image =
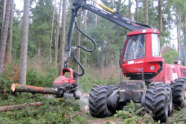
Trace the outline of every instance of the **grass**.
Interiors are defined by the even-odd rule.
[[[51,95],[35,94],[34,95],[30,93],[27,93],[23,94],[17,94],[17,96],[14,96],[10,94],[4,99],[1,95],[0,97],[1,101],[0,102],[0,106],[13,105],[23,104],[26,103],[41,102],[44,104],[43,105],[39,107],[29,107],[19,110],[15,110],[11,111],[3,112],[0,113],[0,123],[5,124],[22,124],[26,123],[33,124],[38,124],[42,123],[53,124],[59,123],[66,124],[72,123],[79,124],[83,124],[95,122],[98,123],[111,123],[115,122],[121,124],[119,123],[130,124],[136,124],[140,123],[147,124],[158,124],[158,122],[154,122],[151,115],[146,113],[140,108],[140,104],[135,104],[132,102],[127,105],[122,109],[124,110],[117,111],[117,113],[113,116],[105,118],[95,118],[91,116],[89,112],[87,112],[83,111],[78,114],[77,113],[81,110],[82,110],[82,106],[80,106],[80,100],[70,99],[59,98],[55,98]],[[185,108],[180,111],[178,111],[174,110],[174,114],[173,114],[168,118],[168,122],[172,124],[184,124],[184,120],[182,119],[186,119],[186,108]],[[77,114],[78,115],[74,116],[73,120],[71,120],[71,117],[76,114]]]
[[[26,124],[24,123],[35,124],[46,123],[51,124],[62,123],[66,124],[71,123],[83,124],[95,122],[98,123],[124,123],[128,124],[133,123],[131,124],[140,123],[149,124],[158,123],[153,121],[152,116],[146,113],[145,114],[141,113],[140,105],[131,103],[124,107],[123,111],[119,111],[113,116],[109,117],[100,119],[92,117],[89,112],[82,112],[78,114],[71,121],[71,117],[81,110],[82,110],[82,106],[79,100],[59,98],[57,99],[51,95],[35,94],[28,93],[22,94],[17,94],[17,96],[12,95],[8,92],[5,94],[0,94],[0,106],[13,105],[23,104],[26,103],[41,102],[44,104],[39,107],[28,107],[20,110],[16,110],[4,112],[0,112],[0,123],[4,124]],[[93,69],[87,68],[84,76],[80,78],[79,87],[81,91],[88,93],[90,92],[92,87],[95,85],[104,84],[102,85],[111,84],[120,84],[119,75],[119,71],[113,67],[109,66],[109,68],[99,69]],[[47,87],[51,87],[53,81],[57,76],[57,68],[52,66],[46,65],[40,65],[29,65],[27,69],[27,84],[31,85]],[[0,80],[0,90],[4,90],[9,91],[11,83],[17,83],[18,79],[18,65],[15,63],[11,63],[5,66],[5,70]],[[174,114],[171,115],[168,119],[169,123],[176,124],[184,124],[184,119],[186,119],[186,107],[180,111],[174,110]]]
[[[24,109],[18,110],[9,111],[5,112],[1,112],[0,117],[0,123],[11,123],[15,124],[28,123],[34,124],[41,123],[55,123],[69,123],[71,122],[70,117],[70,115],[73,115],[80,110],[80,107],[77,100],[71,99],[62,99],[64,98],[57,99],[50,95],[45,95],[39,94],[33,95],[29,93],[27,95],[26,93],[22,95],[17,95],[16,97],[11,95],[7,98],[9,99],[1,100],[0,102],[0,106],[4,106],[14,104],[14,105],[27,103],[38,102],[42,102],[43,104],[42,106],[38,107],[28,107]],[[87,119],[84,118],[80,116],[76,116],[73,120],[79,123],[87,123]],[[3,99],[1,96],[0,98]]]

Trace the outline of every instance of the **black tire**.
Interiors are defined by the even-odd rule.
[[[154,91],[155,87],[153,86],[152,86],[148,87],[148,89],[146,91],[142,105],[143,105],[144,108],[145,106],[145,110],[150,113],[150,111],[151,113],[154,108],[153,104],[154,102],[154,98],[155,92]]]
[[[168,116],[170,116],[173,110],[173,104],[172,91],[171,86],[168,84],[163,84],[163,87],[167,90],[168,98],[168,108],[169,106],[168,111]]]
[[[98,85],[93,87],[89,96],[89,107],[91,115],[95,117],[107,117],[112,115],[114,113],[108,109],[107,104],[107,99],[110,92],[109,87],[107,86],[102,85]]]
[[[146,111],[153,114],[153,119],[157,121],[161,120],[159,121],[161,122],[166,122],[167,116],[168,118],[169,102],[171,102],[167,99],[169,98],[168,95],[167,90],[164,86],[163,88],[163,84],[161,85],[159,85],[149,86],[147,90],[146,89],[145,98],[144,104],[145,108]]]
[[[177,79],[175,82],[175,83],[172,88],[173,98],[173,103],[176,109],[180,109],[184,107],[185,105],[186,107],[186,81],[184,79],[180,78],[181,79]]]

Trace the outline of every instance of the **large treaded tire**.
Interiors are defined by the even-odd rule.
[[[175,83],[172,88],[173,96],[173,103],[176,109],[179,109],[184,107],[185,105],[186,107],[186,83],[185,79],[179,78],[181,79],[177,79],[175,82]]]
[[[169,98],[170,93],[167,89],[164,84],[157,84],[159,85],[155,85],[149,86],[147,90],[146,91],[145,96],[145,100],[143,105],[144,105],[146,111],[153,114],[153,119],[157,121],[160,120],[160,122],[166,122],[166,120],[168,116],[170,104],[171,100]]]
[[[93,87],[89,96],[89,107],[91,115],[95,117],[107,117],[112,115],[114,113],[108,109],[107,105],[107,101],[108,95],[109,95],[111,91],[110,92],[110,87],[108,86],[102,85],[98,85]]]
[[[168,108],[169,106],[168,111],[168,116],[170,116],[173,110],[173,104],[172,91],[171,86],[168,84],[163,84],[163,85],[167,91],[168,95]]]

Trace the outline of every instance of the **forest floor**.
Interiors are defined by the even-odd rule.
[[[17,94],[17,96],[9,95],[5,97],[1,96],[0,106],[13,105],[28,103],[37,102],[42,102],[43,104],[42,106],[36,107],[29,107],[19,110],[15,110],[3,112],[0,112],[0,123],[3,124],[16,124],[27,123],[31,124],[50,123],[62,123],[69,124],[67,123],[84,124],[120,124],[125,122],[125,118],[122,117],[124,116],[113,116],[105,118],[95,118],[90,115],[88,108],[88,98],[89,94],[87,93],[82,93],[82,96],[80,100],[76,100],[72,98],[66,98],[68,99],[60,98],[55,98],[51,95],[34,94],[26,93],[24,94]],[[185,108],[180,111],[175,111],[174,109],[174,114],[171,115],[168,119],[167,124],[169,123],[178,124],[184,124],[184,120],[186,119],[186,108]],[[144,115],[134,116],[134,117],[142,122],[143,123],[154,124],[158,123],[153,121],[151,115],[147,114],[142,114]],[[146,119],[147,119],[148,117],[148,121],[142,121]],[[131,124],[128,122],[126,122],[126,124]],[[133,123],[137,124],[138,122]]]

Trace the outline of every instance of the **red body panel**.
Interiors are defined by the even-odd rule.
[[[186,77],[186,67],[175,64],[174,65],[168,64],[163,64],[163,69],[157,76],[153,78],[153,81],[162,81],[165,83],[171,84],[169,83],[174,82],[175,79],[182,77]]]
[[[137,73],[141,74],[143,68],[144,73],[158,73],[158,72],[160,69],[160,63],[164,62],[163,61],[163,57],[161,55],[156,57],[152,56],[152,41],[151,34],[158,34],[159,37],[159,31],[156,29],[141,29],[143,30],[139,30],[132,32],[131,32],[127,34],[128,38],[125,44],[122,57],[122,62],[121,67],[123,71],[124,75],[126,75],[130,73],[134,73],[139,74]],[[130,60],[125,61],[124,58],[125,51],[127,46],[129,37],[133,35],[137,35],[140,34],[145,34],[146,43],[145,48],[145,57],[143,58],[138,59]]]
[[[57,77],[53,83],[53,85],[60,85],[64,83],[70,83],[71,84],[75,82],[74,78],[73,77],[73,70],[69,68],[64,68],[62,72],[62,76],[59,76],[58,79]],[[70,72],[70,78],[69,78],[65,76],[65,72]]]

